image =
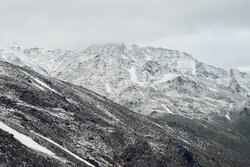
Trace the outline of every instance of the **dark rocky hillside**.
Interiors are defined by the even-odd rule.
[[[49,150],[55,154],[57,158],[29,148],[14,138],[14,136],[2,130],[0,132],[0,166],[101,166],[130,166],[159,167],[163,166],[178,167],[188,166],[199,167],[212,167],[216,166],[235,167],[250,166],[250,160],[239,153],[228,150],[222,146],[197,135],[190,130],[182,126],[173,123],[169,125],[167,123],[157,122],[151,118],[137,114],[97,94],[82,87],[76,86],[66,82],[43,76],[29,70],[6,63],[0,62],[0,122],[31,138],[36,142]]]

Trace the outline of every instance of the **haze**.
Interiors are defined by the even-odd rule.
[[[69,49],[76,49],[81,50],[92,44],[115,43],[119,43],[136,44],[140,46],[150,46],[161,47],[189,52],[194,57],[199,60],[213,65],[226,68],[237,67],[243,70],[250,70],[250,9],[250,0],[188,0],[123,0],[35,0],[2,0],[0,3],[0,44],[1,48],[13,43],[18,43],[26,47],[42,47],[52,49],[58,48]]]

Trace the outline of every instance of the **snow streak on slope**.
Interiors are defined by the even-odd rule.
[[[45,91],[45,89],[39,85],[33,82],[34,85],[40,89],[44,91]]]
[[[1,122],[0,123],[0,128],[5,131],[10,132],[8,133],[13,134],[16,139],[20,141],[20,142],[28,147],[33,149],[44,153],[51,156],[55,157],[55,154],[51,152],[51,151],[35,142],[34,140],[29,137],[22,134],[11,128],[5,124]]]
[[[33,82],[33,84],[37,87],[42,90],[46,90],[43,88],[46,88],[51,91],[57,94],[59,94],[56,90],[52,88],[48,85],[39,79],[32,76],[24,71],[23,71],[26,75],[30,76],[36,83]]]
[[[94,167],[96,167],[87,161],[76,155],[68,150],[69,149],[64,148],[60,145],[56,143],[50,139],[43,136],[39,134],[33,132],[33,133],[42,138],[46,140],[56,146],[68,153],[77,159],[83,162],[89,166]]]
[[[168,113],[173,114],[173,112],[171,112],[169,108],[167,108],[163,103],[162,105]]]
[[[33,78],[36,82],[45,87],[51,91],[55,93],[59,94],[57,91],[49,87],[48,85],[36,78]]]

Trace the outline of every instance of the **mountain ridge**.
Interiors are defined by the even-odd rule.
[[[142,106],[150,100],[147,99],[152,99],[153,106],[147,106],[148,111],[142,113],[149,115],[152,111],[163,113],[168,111],[165,106],[172,106],[171,111],[180,110],[173,106],[174,102],[168,102],[163,100],[171,97],[163,95],[159,99],[153,95],[164,91],[172,95],[170,88],[166,87],[170,81],[170,86],[174,84],[178,84],[182,90],[176,90],[180,88],[175,87],[177,94],[184,93],[191,93],[193,97],[198,96],[195,91],[191,92],[181,88],[182,86],[181,81],[188,82],[193,90],[194,87],[200,88],[203,93],[210,94],[221,90],[225,90],[223,94],[233,94],[229,96],[240,96],[239,99],[244,99],[244,97],[249,97],[250,87],[250,77],[247,73],[243,73],[237,70],[231,69],[229,71],[199,62],[189,54],[179,51],[160,48],[146,47],[138,47],[137,45],[114,44],[98,45],[89,47],[83,51],[78,52],[58,50],[54,51],[35,48],[35,49],[18,50],[23,54],[15,52],[10,55],[17,58],[24,56],[25,54],[31,63],[19,63],[26,60],[15,61],[4,58],[5,53],[2,50],[0,54],[2,60],[10,62],[21,66],[25,66],[43,74],[48,75],[86,87],[115,101],[130,108],[135,111],[139,112],[140,108],[145,108]],[[129,95],[128,91],[132,85],[135,94],[139,99],[128,99]],[[183,106],[185,110],[191,113],[191,110]],[[143,104],[130,104],[136,101]],[[119,94],[127,94],[124,98]],[[208,103],[208,108],[213,106]],[[218,97],[212,97],[215,101]],[[117,100],[119,96],[122,100]],[[177,112],[177,114],[186,114]]]

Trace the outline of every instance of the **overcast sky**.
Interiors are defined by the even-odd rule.
[[[140,46],[153,46],[179,50],[188,52],[201,61],[217,66],[226,68],[235,67],[250,67],[250,0],[0,0],[0,46],[2,47],[14,43],[18,43],[23,46],[28,47],[42,47],[51,49],[55,48],[74,49],[83,49],[89,45],[114,42],[132,44],[136,44]]]

